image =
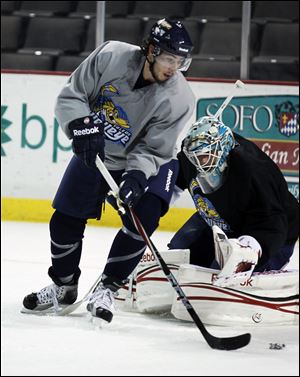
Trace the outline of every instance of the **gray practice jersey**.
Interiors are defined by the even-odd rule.
[[[192,114],[195,103],[195,98],[187,82],[182,73],[177,71],[169,80],[162,84],[154,83],[139,89],[133,89],[144,65],[145,59],[138,46],[116,41],[110,41],[103,44],[92,53],[73,73],[59,95],[56,106],[55,114],[66,135],[70,138],[68,125],[72,120],[89,115],[91,111],[96,112],[103,122],[105,129],[105,165],[109,170],[134,169],[143,171],[147,178],[157,173],[160,166],[176,157],[176,145],[177,139]]]

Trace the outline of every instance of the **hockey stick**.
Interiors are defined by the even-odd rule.
[[[138,217],[137,217],[133,208],[129,207],[129,211],[133,222],[137,230],[150,250],[170,283],[177,293],[179,298],[182,302],[188,312],[208,344],[212,349],[229,350],[233,350],[241,348],[245,346],[250,342],[251,336],[248,332],[239,336],[224,338],[216,337],[210,334],[207,330],[192,306],[176,279],[163,259],[155,246],[145,231]],[[113,194],[117,199],[118,196],[119,188],[102,161],[98,156],[96,159],[96,165],[112,190]]]
[[[237,88],[244,88],[245,86],[245,85],[242,81],[238,80],[237,80],[234,85],[234,87],[230,93],[222,104],[219,108],[215,115],[212,116],[216,119],[218,119],[224,110],[230,102],[233,97],[235,92]]]
[[[97,285],[101,279],[101,274],[94,283],[89,290],[84,296],[82,299],[77,302],[76,302],[73,304],[68,305],[63,308],[55,313],[56,315],[61,316],[67,315],[73,312],[83,304],[89,297],[89,296]]]

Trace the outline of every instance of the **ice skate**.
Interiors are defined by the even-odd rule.
[[[103,276],[100,282],[94,290],[90,297],[87,305],[87,309],[92,315],[94,317],[100,318],[107,322],[111,322],[115,311],[115,306],[114,299],[117,294],[117,290],[123,286],[128,281],[120,281],[119,279]]]
[[[22,313],[42,314],[51,313],[58,313],[64,307],[68,305],[72,304],[76,301],[78,293],[78,280],[81,272],[77,272],[72,279],[68,284],[64,284],[55,276],[50,267],[49,272],[49,276],[53,279],[54,283],[42,289],[38,292],[29,294],[24,298],[23,303]]]
[[[106,288],[100,283],[96,288],[89,300],[87,307],[87,310],[95,317],[101,318],[107,322],[111,322],[115,310],[114,301],[114,293],[108,288]]]

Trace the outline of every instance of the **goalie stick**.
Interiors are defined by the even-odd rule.
[[[199,317],[172,273],[155,246],[145,231],[138,217],[137,217],[133,208],[129,207],[129,211],[133,222],[137,230],[150,250],[170,283],[175,290],[179,298],[182,302],[191,317],[203,336],[210,347],[214,349],[225,350],[233,350],[241,348],[247,345],[250,341],[251,335],[247,333],[238,336],[223,338],[214,336],[209,333]],[[107,169],[101,159],[97,155],[96,161],[96,165],[103,176],[106,180],[112,191],[114,196],[118,199],[119,188]],[[120,209],[119,214],[124,215],[125,211],[124,209],[117,200]]]
[[[242,81],[238,80],[235,83],[233,88],[229,95],[226,98],[222,104],[219,108],[217,112],[212,116],[216,119],[218,119],[221,115],[224,110],[230,102],[233,97],[235,92],[237,88],[244,88],[245,86],[245,85]]]

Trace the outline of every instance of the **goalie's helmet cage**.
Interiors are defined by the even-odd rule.
[[[235,142],[232,130],[219,120],[208,116],[204,116],[194,123],[183,142],[183,150],[188,159],[194,164],[198,172],[197,179],[203,192],[208,193],[215,191],[224,183],[224,175],[227,165],[227,158],[230,152],[235,147]]]
[[[188,69],[190,65],[192,60],[191,55],[193,48],[193,44],[188,33],[183,24],[179,21],[171,20],[165,18],[156,22],[152,27],[149,36],[143,41],[142,46],[142,50],[144,54],[147,54],[149,43],[154,44],[154,55],[159,56],[163,51],[167,52],[171,54],[180,56],[184,58],[181,66],[178,70],[185,71]]]

